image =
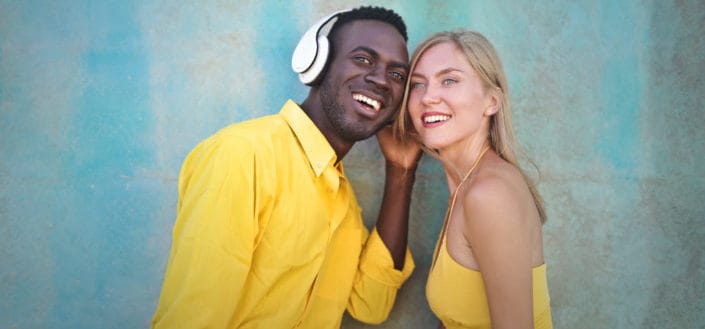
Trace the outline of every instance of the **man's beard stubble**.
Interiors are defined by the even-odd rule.
[[[382,127],[371,127],[359,122],[352,122],[347,119],[345,115],[345,107],[337,101],[335,90],[337,90],[329,81],[323,80],[321,86],[321,102],[323,106],[323,109],[331,125],[341,137],[351,142],[357,142],[369,138]]]

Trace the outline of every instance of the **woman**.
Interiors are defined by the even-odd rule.
[[[412,57],[411,72],[402,109],[395,123],[395,132],[405,139],[412,138],[421,144],[425,151],[441,161],[444,167],[450,194],[449,206],[436,248],[427,283],[426,292],[430,307],[446,328],[552,328],[552,324],[542,243],[542,223],[546,220],[541,197],[517,163],[506,79],[499,59],[494,48],[484,36],[471,30],[434,34],[418,46]]]

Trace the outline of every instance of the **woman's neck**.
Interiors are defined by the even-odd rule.
[[[438,157],[444,167],[448,183],[448,187],[451,193],[456,190],[458,185],[472,168],[478,158],[489,144],[487,138],[469,139],[452,147],[438,150]]]

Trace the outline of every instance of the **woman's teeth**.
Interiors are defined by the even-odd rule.
[[[425,116],[423,119],[424,123],[433,123],[447,120],[451,117],[447,115],[428,115],[430,116]]]

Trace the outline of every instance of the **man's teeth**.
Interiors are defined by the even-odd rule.
[[[355,100],[366,104],[373,108],[374,108],[375,111],[379,111],[381,106],[380,102],[360,94],[356,94],[352,96]]]
[[[448,120],[450,117],[449,115],[431,115],[424,117],[423,120],[426,123],[433,123],[437,122],[444,121]]]

